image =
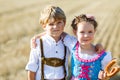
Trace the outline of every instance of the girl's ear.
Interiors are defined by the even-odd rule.
[[[73,28],[73,32],[76,37],[77,30],[74,30]]]
[[[98,29],[95,29],[95,33],[97,30]]]

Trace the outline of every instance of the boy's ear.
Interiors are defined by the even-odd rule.
[[[98,29],[95,29],[95,33],[97,30]]]
[[[66,25],[66,21],[64,21],[64,25]]]
[[[46,25],[42,25],[43,29],[45,30],[46,29]]]
[[[75,35],[76,35],[77,32],[78,31],[73,29],[74,36]]]

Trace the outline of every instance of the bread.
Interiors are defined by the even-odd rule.
[[[104,70],[105,71],[107,76],[110,77],[114,76],[114,75],[120,71],[120,67],[115,65],[117,63],[117,59],[114,59],[110,61],[107,65]]]

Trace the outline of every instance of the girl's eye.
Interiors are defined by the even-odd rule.
[[[89,31],[89,33],[93,33],[93,31]]]
[[[84,33],[84,31],[79,32],[82,33]]]

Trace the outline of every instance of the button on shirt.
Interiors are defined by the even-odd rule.
[[[65,56],[64,51],[64,46],[62,41],[60,39],[56,44],[56,42],[51,36],[47,35],[46,35],[42,37],[43,44],[43,48],[44,56],[47,58],[55,57],[56,58],[64,59],[64,54]],[[26,66],[26,70],[27,70],[31,71],[36,72],[36,80],[40,80],[41,78],[41,56],[40,39],[38,39],[36,40],[37,46],[36,48],[31,48],[31,50],[28,64]],[[58,67],[54,67],[44,64],[44,78],[47,79],[60,79],[64,78],[64,70],[63,66]],[[68,53],[66,53],[66,62],[65,62],[67,74],[68,74]]]

